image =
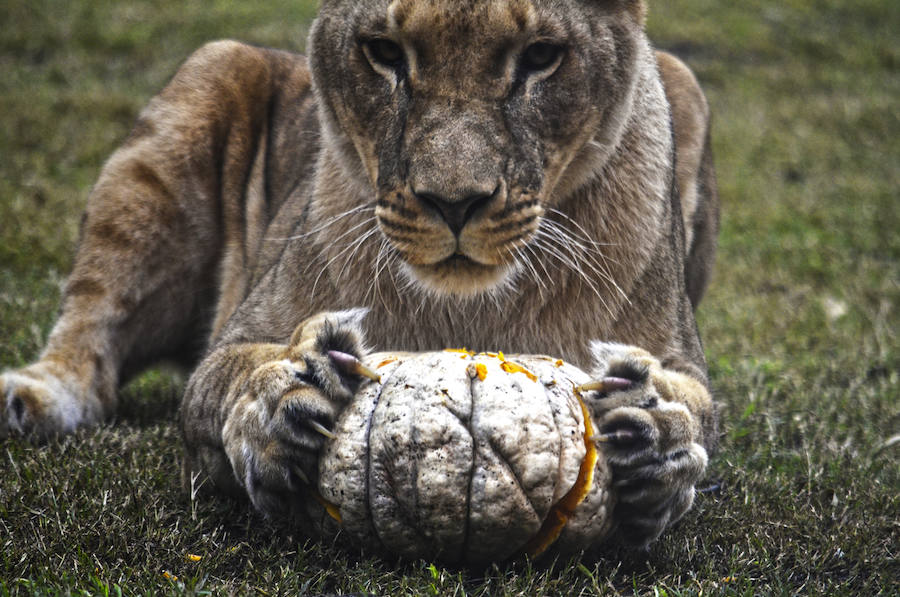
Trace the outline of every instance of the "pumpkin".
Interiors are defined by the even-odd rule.
[[[613,501],[608,464],[593,443],[593,423],[576,387],[590,379],[582,370],[558,360],[541,356],[519,356],[509,360],[501,353],[474,354],[464,350],[408,354],[372,354],[364,362],[382,377],[362,387],[337,421],[334,434],[321,455],[317,502],[317,530],[326,537],[338,534],[369,551],[469,565],[481,565],[525,555],[538,556],[554,544],[562,553],[580,550],[603,539],[610,532]]]

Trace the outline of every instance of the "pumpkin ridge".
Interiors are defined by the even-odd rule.
[[[412,522],[411,527],[415,529],[419,538],[424,539],[427,537],[421,532],[419,501],[419,457],[410,458],[411,475],[412,483],[410,488],[411,492],[411,505],[408,512],[409,522]],[[412,446],[419,446],[420,438],[419,428],[414,419],[410,419],[409,425],[410,429],[409,432]],[[394,492],[395,496],[398,492]]]
[[[556,504],[552,506],[539,531],[533,538],[526,543],[523,550],[529,557],[536,558],[545,552],[558,538],[576,509],[586,498],[593,484],[594,469],[599,458],[599,452],[593,442],[592,437],[594,433],[589,411],[578,391],[573,389],[575,397],[581,407],[584,423],[584,440],[586,451],[580,466],[578,475],[572,487]]]
[[[452,408],[446,408],[445,412],[456,419],[465,429],[472,441],[472,452],[471,465],[467,476],[468,480],[466,503],[465,522],[464,526],[463,537],[460,543],[462,552],[457,561],[463,560],[465,554],[469,531],[469,521],[471,517],[471,493],[475,470],[475,460],[477,449],[476,440],[472,426],[474,405],[474,396],[473,391],[474,379],[469,380],[470,386],[469,390],[470,400],[470,413],[467,419],[460,417]],[[454,350],[445,350],[445,352],[459,352]],[[449,394],[444,394],[449,398]]]
[[[476,466],[477,448],[477,443],[473,427],[475,400],[474,386],[476,378],[469,378],[469,385],[470,407],[468,420],[464,422],[467,431],[472,441],[472,448],[471,467],[467,485],[465,514],[465,521],[462,540],[460,544],[462,552],[459,557],[459,561],[465,560],[465,555],[468,550],[468,543],[472,514],[471,510],[472,506],[472,492]],[[474,362],[474,355],[470,354],[467,358],[470,362]]]
[[[371,442],[372,422],[374,419],[374,413],[381,401],[383,390],[384,392],[385,382],[379,382],[379,387],[371,410],[366,418],[365,465],[365,471],[364,478],[365,482],[364,493],[366,510],[374,536],[379,543],[383,551],[388,552],[390,551],[380,534],[375,521],[371,504],[370,487],[371,465]]]
[[[488,444],[492,451],[497,457],[499,462],[503,464],[504,468],[508,471],[513,480],[515,481],[517,489],[523,494],[536,517],[538,517],[538,511],[528,492],[525,488],[521,480],[510,463],[505,455],[501,451],[499,447],[495,442],[493,437],[488,437]]]

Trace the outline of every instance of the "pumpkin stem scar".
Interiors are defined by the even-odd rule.
[[[338,506],[330,502],[323,497],[317,491],[310,489],[312,495],[324,508],[328,515],[332,517],[339,524],[343,523],[339,508]]]
[[[580,467],[578,476],[573,486],[549,512],[537,535],[525,545],[524,550],[529,557],[536,558],[544,552],[556,541],[577,507],[583,502],[592,487],[594,471],[599,455],[598,451],[593,441],[594,431],[589,412],[579,392],[578,388],[574,388],[574,395],[581,408],[584,421],[584,432],[583,439],[586,450],[585,456]]]

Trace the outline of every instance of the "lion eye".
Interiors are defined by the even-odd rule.
[[[526,48],[522,55],[522,67],[528,71],[539,71],[544,70],[552,66],[557,62],[563,51],[562,47],[554,44],[543,42],[538,42],[530,45]]]
[[[374,39],[366,42],[365,46],[370,59],[384,66],[391,68],[395,68],[401,65],[404,60],[404,53],[400,45],[388,39]]]

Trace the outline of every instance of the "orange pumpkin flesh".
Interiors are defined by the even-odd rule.
[[[310,491],[315,500],[321,504],[325,510],[327,514],[339,524],[343,523],[339,507],[322,497],[320,493],[314,490]]]
[[[487,376],[487,367],[481,363],[476,364],[476,370],[477,376],[480,381],[484,381]]]
[[[527,555],[534,558],[546,551],[557,539],[575,510],[586,498],[592,486],[595,467],[599,456],[598,450],[591,439],[594,433],[589,413],[580,395],[576,390],[575,395],[582,410],[585,425],[584,440],[586,451],[585,456],[581,464],[576,482],[566,495],[551,509],[539,532],[526,546],[524,550]]]

